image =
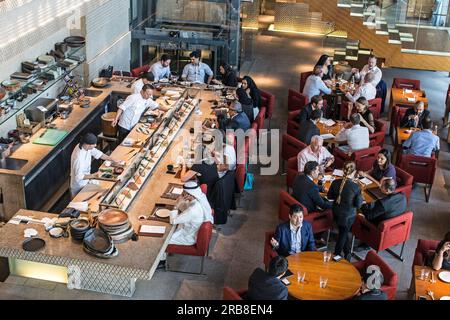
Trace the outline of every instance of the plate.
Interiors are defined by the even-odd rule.
[[[98,220],[98,222],[104,225],[114,226],[121,225],[128,221],[128,216],[126,212],[122,210],[116,209],[107,209],[99,213]]]
[[[227,94],[226,99],[231,100],[235,100],[235,96],[232,95],[228,95]]]
[[[447,283],[450,283],[450,271],[444,271],[440,272],[438,276],[440,280],[441,280]]]
[[[450,296],[443,296],[439,299],[442,300],[450,300]]]
[[[55,238],[59,238],[60,237],[64,234],[64,230],[62,228],[58,227],[55,227],[49,230],[49,232],[50,236]]]
[[[169,79],[165,78],[163,78],[158,81],[161,83],[168,83],[169,81]]]
[[[30,251],[32,252],[37,251],[41,249],[45,246],[45,242],[43,239],[39,238],[31,238],[24,240],[22,246],[25,251]]]
[[[123,140],[122,145],[127,146],[133,146],[135,144],[135,140],[130,138],[127,138]]]
[[[162,208],[163,209],[158,209],[155,213],[156,216],[160,218],[166,218],[170,216],[170,210]]]
[[[84,237],[83,244],[93,251],[99,252],[102,253],[106,253],[111,252],[112,245],[112,241],[111,238],[107,233],[102,230],[98,229],[90,229],[85,235]]]

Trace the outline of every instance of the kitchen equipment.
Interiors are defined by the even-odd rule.
[[[38,61],[47,65],[51,65],[55,63],[55,58],[53,56],[49,55],[42,55],[37,58]]]
[[[12,79],[27,80],[32,79],[33,75],[29,73],[19,72],[14,72],[14,73],[10,75],[11,80]]]
[[[56,43],[55,44],[55,50],[63,54],[65,54],[67,52],[68,48],[67,43],[63,42],[58,42]]]
[[[102,230],[98,229],[90,229],[85,235],[83,240],[83,244],[92,251],[96,251],[100,253],[107,254],[112,252],[113,244],[111,237],[107,233]]]
[[[33,74],[38,72],[39,71],[39,67],[37,62],[33,62],[25,61],[21,63],[22,71],[22,72],[26,73],[30,73]]]
[[[35,144],[46,145],[53,146],[59,143],[68,133],[67,131],[55,129],[46,129],[45,133],[40,137],[33,142]]]
[[[8,91],[12,91],[13,92],[19,90],[21,86],[21,82],[17,80],[6,80],[2,82],[2,86]]]
[[[26,121],[25,114],[22,113],[16,116],[17,129],[20,133],[32,135],[36,133],[42,126],[41,122],[29,122],[29,124],[26,124]]]
[[[122,210],[110,208],[110,209],[103,210],[103,211],[99,213],[98,218],[98,222],[103,225],[112,226],[120,226],[128,222],[128,216],[126,212]]]
[[[2,87],[0,87],[0,102],[6,95],[6,90]]]
[[[110,81],[110,79],[109,78],[101,77],[99,78],[94,78],[92,81],[92,85],[97,88],[103,88],[109,85]]]
[[[117,135],[117,126],[115,127],[112,126],[112,122],[113,122],[117,114],[116,112],[110,112],[103,114],[101,117],[101,125],[102,131],[104,136],[112,137],[116,137]]]
[[[90,229],[89,221],[86,219],[75,219],[70,222],[69,226],[70,230],[70,233],[73,239],[78,241],[82,241],[86,232]]]
[[[40,98],[34,102],[25,110],[25,114],[30,121],[37,122],[41,122],[50,121],[56,113],[58,105],[58,99]]]
[[[80,47],[84,45],[86,41],[84,37],[78,36],[70,36],[64,39],[64,43],[66,43],[68,47]]]
[[[37,251],[41,249],[45,246],[45,242],[43,239],[34,237],[35,238],[30,238],[23,241],[22,247],[25,251],[29,251],[33,252]]]

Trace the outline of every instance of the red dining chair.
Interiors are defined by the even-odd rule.
[[[279,197],[279,203],[278,216],[279,220],[283,221],[289,221],[289,217],[290,207],[295,204],[296,204],[300,205],[303,209],[303,206],[294,198],[288,193],[284,190],[280,190]]]
[[[308,96],[296,91],[292,89],[289,89],[288,94],[288,111],[291,111],[300,110],[308,104],[309,98]]]
[[[381,114],[382,99],[380,98],[376,98],[368,101],[369,105],[369,107],[368,109],[370,110],[374,117],[374,119],[379,119],[379,118]]]
[[[368,145],[371,147],[378,146],[383,147],[385,139],[386,131],[386,123],[383,121],[375,119],[374,121],[375,127],[375,132],[369,135],[370,144]]]
[[[413,260],[412,269],[414,269],[414,266],[418,265],[419,266],[425,266],[427,262],[431,260],[433,257],[438,246],[440,242],[439,240],[432,240],[418,239],[417,246],[415,250],[414,258]]]
[[[346,161],[354,161],[356,164],[357,170],[364,171],[368,171],[372,169],[373,164],[376,159],[378,153],[381,148],[380,146],[369,147],[369,148],[356,151],[352,152],[350,156],[345,152],[338,148],[335,148],[333,152],[335,159],[334,166],[339,169],[344,167],[343,166]]]
[[[301,113],[301,110],[296,110],[288,113],[287,131],[287,135],[288,134],[294,137],[298,137],[299,135],[300,126],[299,121],[296,120],[297,116]]]
[[[308,146],[299,140],[287,134],[283,134],[282,139],[282,149],[281,153],[282,163],[282,171],[284,174],[285,165],[285,161],[287,161],[291,158],[298,155],[298,153],[302,150]]]
[[[420,80],[411,79],[401,78],[394,78],[392,87],[394,88],[398,88],[402,89],[402,88],[414,90],[420,90]]]
[[[410,154],[400,154],[399,163],[399,167],[414,177],[414,183],[421,183],[425,185],[424,189],[426,201],[428,203],[432,188],[436,171],[437,161],[436,157],[426,157],[418,156]]]
[[[223,289],[223,299],[221,300],[243,300],[242,296],[243,297],[246,294],[248,290],[245,289],[237,291],[227,286],[226,285]]]
[[[394,300],[395,298],[398,282],[398,277],[395,271],[373,250],[370,250],[363,261],[352,262],[354,266],[360,273],[362,275],[366,272],[367,268],[371,265],[375,265],[379,267],[384,280],[380,289],[386,294],[389,300]]]
[[[395,165],[396,173],[396,177],[397,187],[395,191],[396,193],[400,192],[404,194],[407,200],[407,203],[409,203],[410,196],[412,191],[414,177],[402,169],[396,166]]]
[[[265,118],[269,119],[269,130],[271,127],[271,121],[275,104],[275,95],[272,94],[266,91],[260,90],[261,95],[262,107],[266,107]]]
[[[260,134],[260,132],[263,128],[264,130],[264,123],[266,111],[266,107],[261,107],[258,114],[255,119],[256,122],[258,127],[258,137]]]
[[[131,70],[131,72],[134,77],[138,77],[142,74],[146,72],[150,69],[150,65],[144,65],[142,66]]]
[[[392,113],[391,120],[391,125],[390,134],[394,134],[393,139],[393,141],[396,145],[397,141],[397,134],[396,129],[400,126],[401,122],[401,121],[409,107],[407,106],[395,105]]]
[[[303,91],[306,81],[309,76],[313,74],[313,71],[309,71],[311,72],[306,72],[300,73],[300,85],[299,89],[300,93],[303,93]]]
[[[357,216],[352,227],[353,238],[352,241],[352,253],[356,258],[360,259],[357,255],[353,253],[354,241],[356,237],[362,242],[368,245],[376,251],[379,252],[384,250],[403,262],[403,253],[406,241],[409,239],[413,218],[413,214],[410,210],[393,218],[385,220],[376,225],[373,224],[367,220],[364,216],[360,215]],[[401,250],[399,255],[392,251],[390,248],[399,244],[401,244]]]
[[[177,254],[195,256],[201,256],[201,268],[199,273],[188,272],[182,271],[174,271],[169,269],[168,259],[166,262],[166,270],[168,271],[185,273],[192,274],[203,274],[204,262],[204,257],[208,256],[210,240],[211,240],[212,232],[213,227],[211,221],[203,222],[198,231],[196,244],[192,245],[179,245],[169,244],[166,249],[166,253],[171,254]]]
[[[289,189],[293,187],[293,184],[298,174],[298,160],[297,156],[295,156],[288,159],[287,166],[286,183],[287,187],[287,191],[289,191]]]
[[[273,248],[270,242],[275,233],[272,231],[267,231],[269,232],[265,232],[264,250],[263,257],[263,261],[265,266],[265,270],[267,271],[269,266],[270,260],[276,256],[278,256],[278,254]]]

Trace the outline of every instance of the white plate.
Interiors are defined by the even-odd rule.
[[[442,300],[450,300],[450,296],[443,296],[439,299]]]
[[[236,97],[232,95],[228,95],[227,94],[226,99],[230,100],[234,100],[235,98]]]
[[[129,138],[127,138],[123,140],[122,145],[126,146],[130,146],[134,145],[135,141],[136,140]]]
[[[450,271],[444,271],[440,272],[438,276],[440,280],[444,281],[445,282],[450,283]]]
[[[160,84],[161,83],[165,83],[169,82],[169,79],[163,78],[164,79],[159,79]]]
[[[161,218],[166,218],[170,216],[170,210],[166,209],[158,209],[155,213],[155,215]]]

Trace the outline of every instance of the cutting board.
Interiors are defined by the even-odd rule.
[[[47,129],[43,136],[38,138],[32,143],[36,144],[53,146],[59,143],[68,133],[67,131],[55,129]]]

